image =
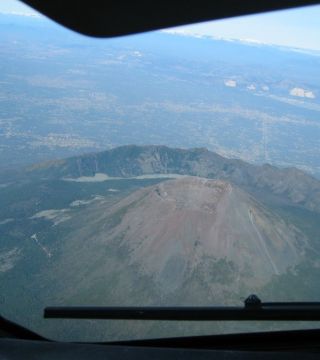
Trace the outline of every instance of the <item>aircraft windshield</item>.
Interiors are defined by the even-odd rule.
[[[98,320],[55,320],[42,318],[45,306],[196,306],[241,305],[247,296],[255,292],[262,301],[320,301],[319,277],[320,273],[320,41],[320,6],[316,6],[187,26],[114,39],[88,38],[61,27],[18,2],[3,0],[0,8],[0,314],[49,338],[63,340],[104,341],[310,327],[319,327],[318,323],[274,322],[206,322]]]

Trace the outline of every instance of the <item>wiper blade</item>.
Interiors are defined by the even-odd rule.
[[[44,309],[44,318],[88,319],[132,320],[155,320],[178,321],[212,321],[216,320],[225,321],[239,320],[250,321],[258,320],[293,321],[320,321],[320,302],[263,302],[255,295],[250,295],[244,302],[244,306],[240,307],[230,306],[204,307],[85,307],[81,306],[69,307],[48,307]]]

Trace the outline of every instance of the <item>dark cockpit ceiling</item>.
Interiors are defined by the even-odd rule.
[[[199,22],[236,16],[290,8],[300,6],[320,4],[319,0],[196,0],[134,0],[128,1],[120,0],[21,0],[25,3],[62,25],[83,34],[96,37],[111,37],[131,34]]]

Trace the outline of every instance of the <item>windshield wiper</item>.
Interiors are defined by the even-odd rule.
[[[320,302],[263,302],[255,295],[250,295],[244,302],[244,306],[240,307],[230,306],[206,307],[84,307],[80,306],[70,307],[48,307],[44,309],[44,318],[88,319],[136,320],[158,320],[181,321],[204,321],[221,320],[225,321],[240,320],[245,320],[249,321],[258,320],[295,321],[320,321]]]

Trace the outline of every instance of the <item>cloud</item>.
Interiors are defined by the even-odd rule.
[[[314,99],[315,97],[315,96],[312,91],[306,90],[302,88],[295,87],[290,90],[290,95],[300,97],[304,97]]]
[[[225,86],[232,87],[236,87],[237,85],[236,81],[234,80],[228,79],[230,80],[225,80],[225,83],[224,81]]]

